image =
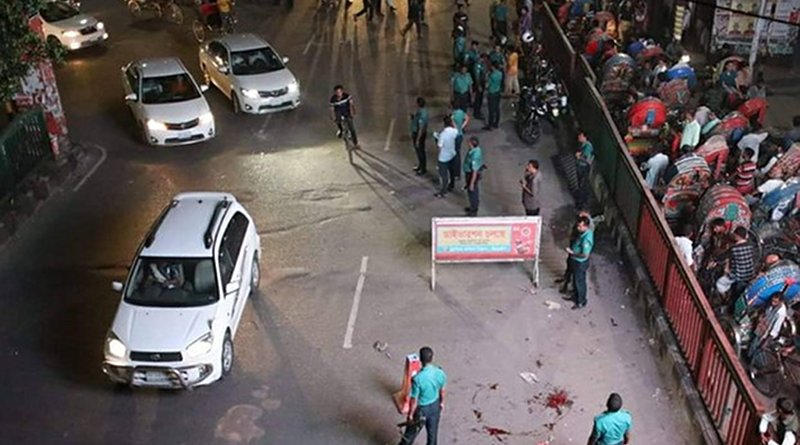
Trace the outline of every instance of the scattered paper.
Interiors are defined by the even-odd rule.
[[[538,383],[539,381],[538,377],[535,373],[531,372],[520,372],[520,376],[525,382],[529,384]]]
[[[547,306],[548,310],[556,310],[561,309],[561,304],[550,300],[547,300],[543,303]]]

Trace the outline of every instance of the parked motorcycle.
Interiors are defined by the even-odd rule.
[[[530,86],[523,86],[519,98],[516,113],[515,126],[520,139],[527,144],[533,144],[537,141],[541,134],[541,130],[540,119],[547,115],[546,105],[541,101],[534,88]]]
[[[183,13],[180,7],[176,4],[174,0],[126,0],[127,7],[131,15],[137,18],[142,16],[144,11],[151,11],[159,18],[164,18],[176,24],[182,24],[183,20]]]

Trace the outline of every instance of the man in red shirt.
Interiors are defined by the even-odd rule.
[[[746,148],[744,151],[739,164],[734,174],[733,183],[734,187],[741,193],[744,195],[749,195],[755,191],[755,184],[754,177],[757,166],[752,160],[755,154],[755,152],[750,148]]]

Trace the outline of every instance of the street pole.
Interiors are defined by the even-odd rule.
[[[765,16],[767,8],[767,0],[761,0],[759,16],[756,20],[756,24],[750,50],[749,61],[749,65],[751,76],[754,76],[753,68],[756,61],[759,49],[761,37],[766,21],[763,17]]]

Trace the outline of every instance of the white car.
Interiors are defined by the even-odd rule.
[[[215,121],[208,104],[202,93],[208,88],[198,85],[178,58],[157,58],[132,62],[122,68],[123,86],[126,94],[125,99],[133,114],[140,136],[144,143],[152,145],[183,145],[207,140],[215,136]]]
[[[55,0],[45,2],[39,13],[43,23],[42,28],[46,39],[56,41],[69,50],[74,50],[103,43],[108,37],[104,23],[89,15],[82,13],[67,1]]]
[[[200,47],[199,54],[200,67],[207,84],[212,84],[232,100],[234,112],[241,112],[258,114],[297,108],[300,103],[300,86],[295,76],[286,67],[289,58],[281,58],[267,42],[254,34],[231,34],[210,41]]]
[[[249,295],[257,291],[259,285],[261,249],[259,236],[250,216],[232,194],[212,192],[195,192],[178,194],[156,220],[138,250],[126,283],[115,282],[112,287],[123,295],[105,342],[102,370],[113,382],[134,386],[166,388],[188,388],[212,383],[231,372],[234,356],[233,342]]]

